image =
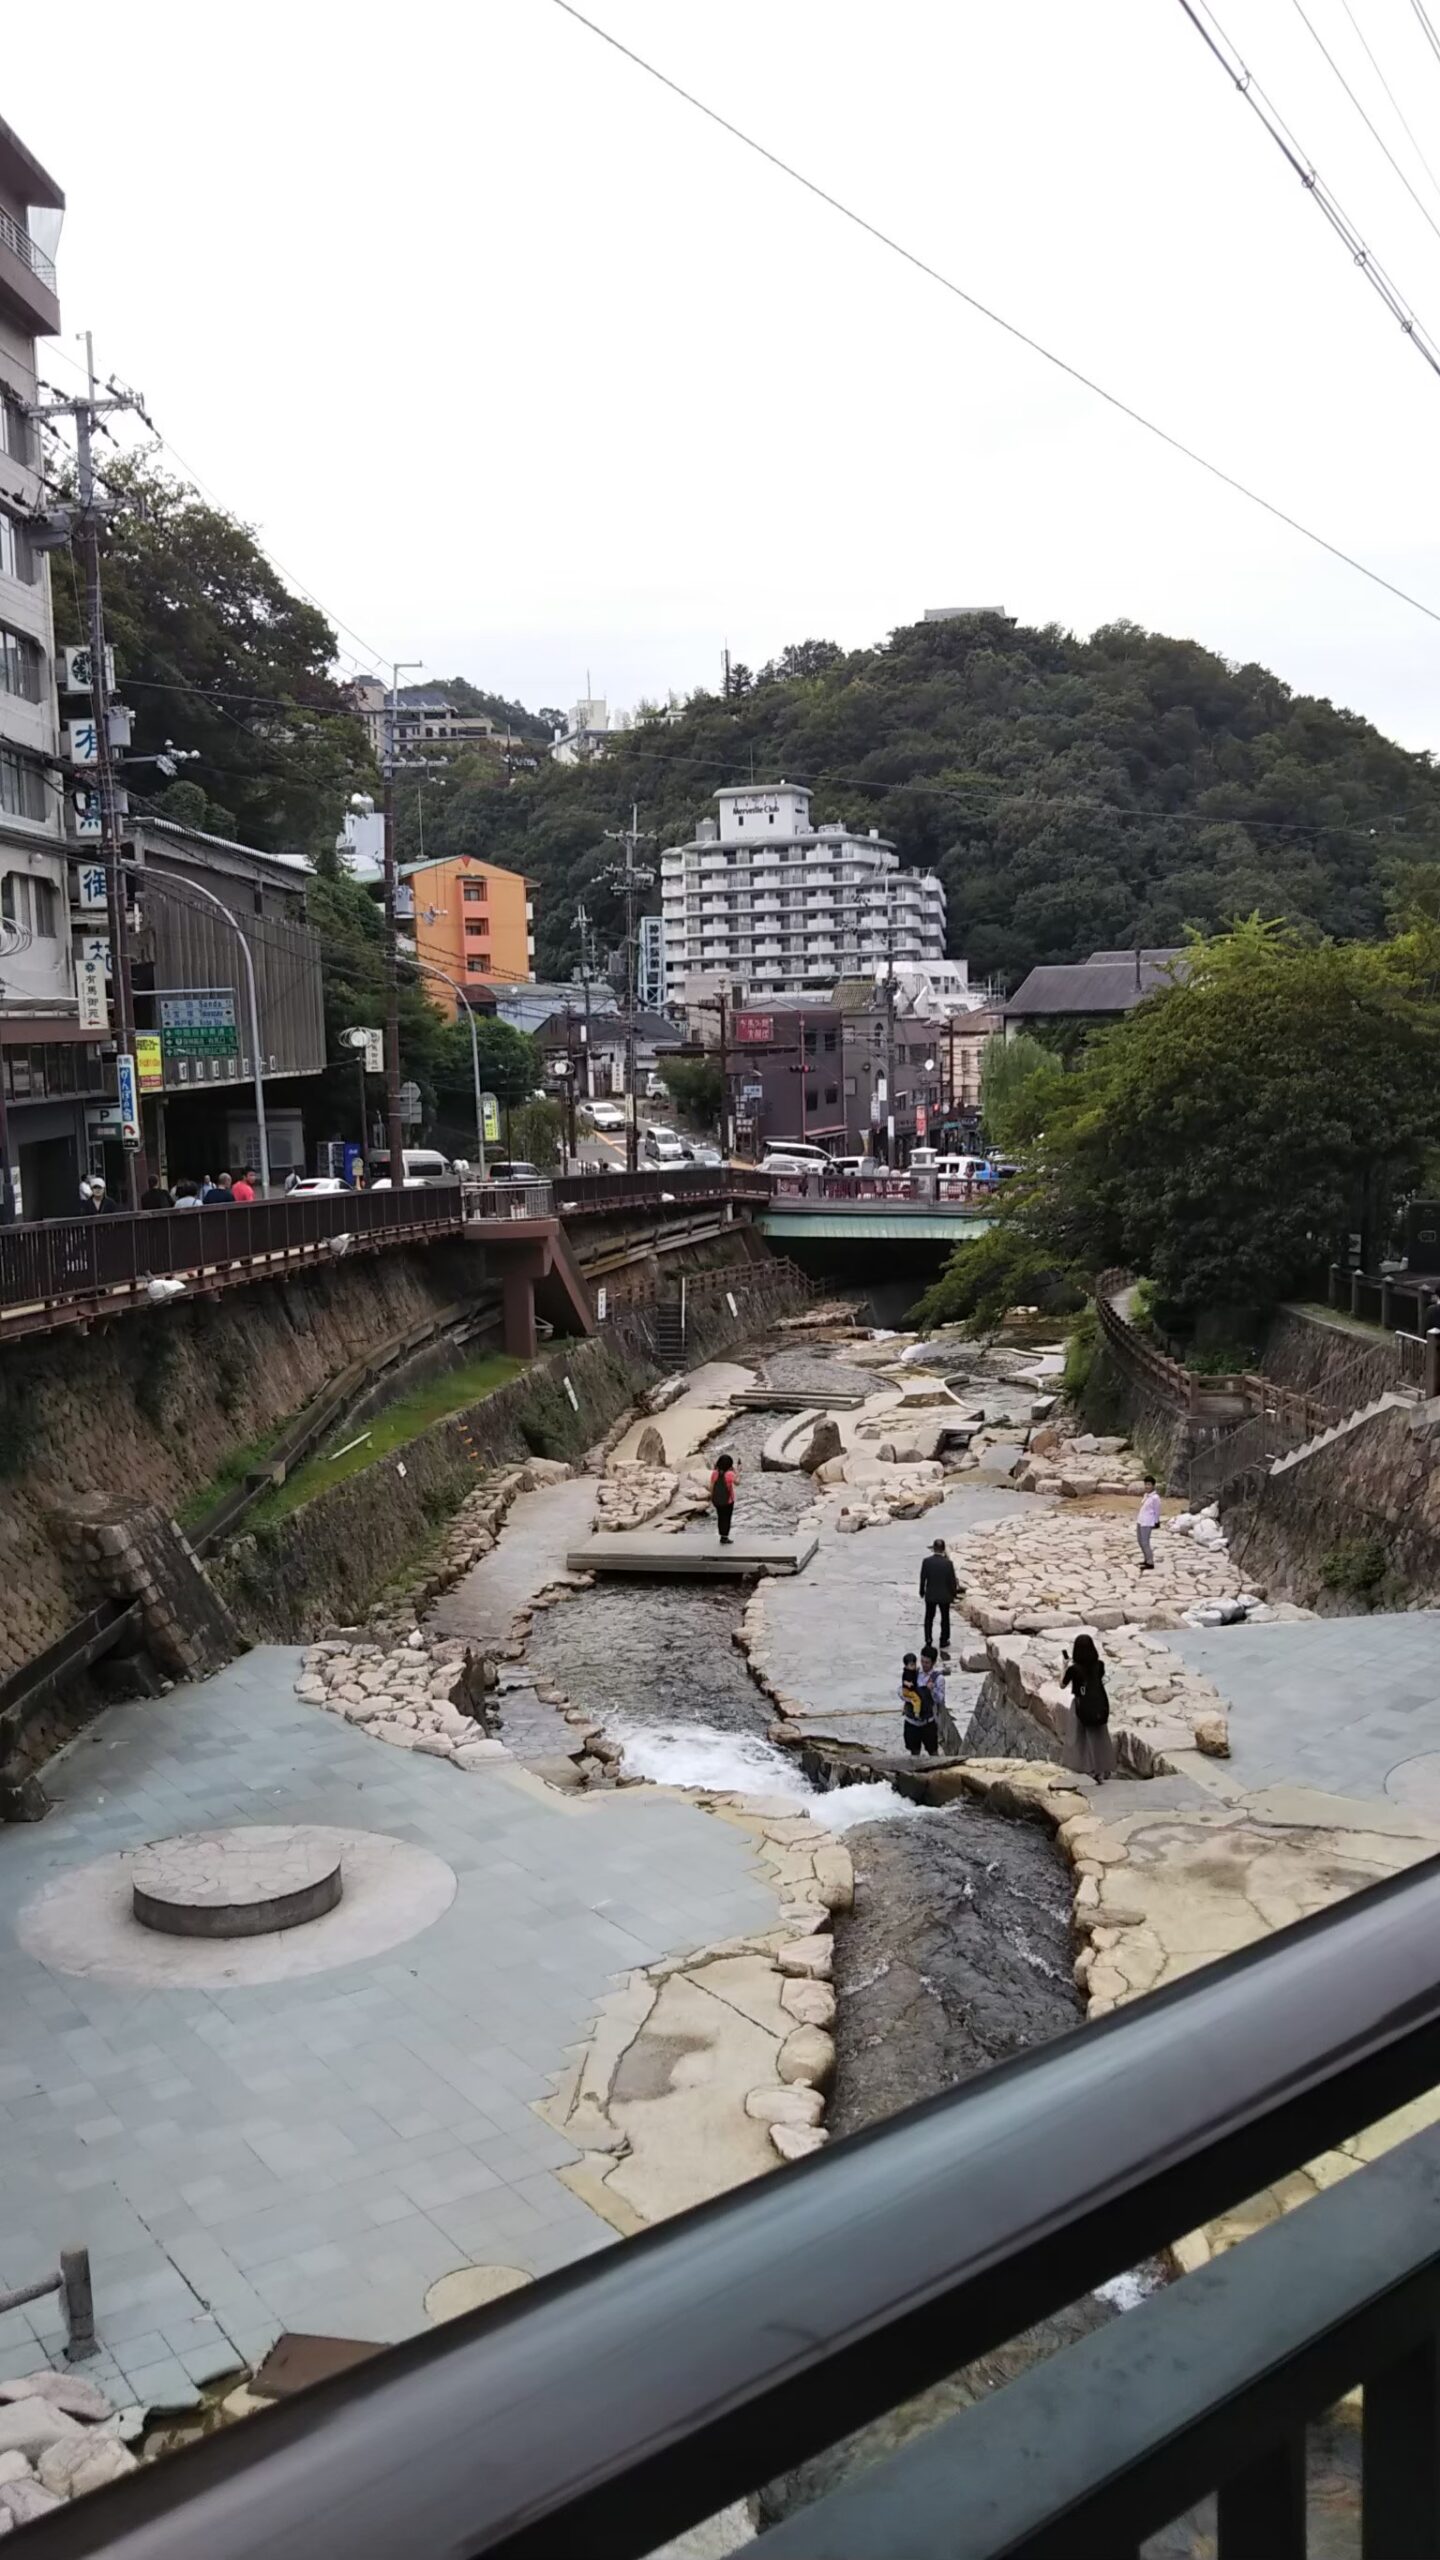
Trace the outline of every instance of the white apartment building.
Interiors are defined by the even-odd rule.
[[[683,997],[689,980],[704,974],[741,985],[753,996],[809,993],[847,977],[876,977],[892,962],[898,971],[943,959],[946,933],[945,893],[937,877],[902,869],[893,846],[874,831],[859,836],[840,823],[812,826],[808,790],[782,781],[779,785],[718,790],[719,818],[701,821],[694,841],[662,853],[661,876],[666,980],[671,996]]]
[[[612,710],[605,699],[588,695],[570,708],[567,726],[555,732],[548,754],[561,765],[585,762],[604,754],[612,738],[625,732],[629,726],[627,714],[618,708]]]

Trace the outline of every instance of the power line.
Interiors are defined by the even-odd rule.
[[[1440,180],[1431,166],[1388,81],[1355,13],[1350,0],[1341,0],[1341,5],[1380,83],[1436,192],[1440,195]]]
[[[1433,621],[1440,622],[1440,608],[1430,606],[1314,530],[1029,334],[736,124],[573,5],[573,0],[553,0],[553,4],[688,106],[931,281],[1173,451],[1317,547]]]
[[[1433,53],[1440,61],[1440,41],[1421,0],[1411,0],[1412,7]]]
[[[1388,162],[1434,234],[1440,240],[1440,227],[1391,151],[1307,13],[1302,0],[1292,0],[1296,12]]]
[[[1371,251],[1266,93],[1262,90],[1205,0],[1179,0],[1179,5],[1222,70],[1252,111],[1349,253],[1355,263],[1430,368],[1440,377],[1440,348]],[[1212,35],[1198,12],[1202,6],[1216,33]]]

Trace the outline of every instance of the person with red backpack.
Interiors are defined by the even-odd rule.
[[[735,1467],[733,1457],[728,1453],[721,1453],[717,1458],[709,1482],[709,1500],[716,1513],[720,1544],[729,1544],[735,1501]]]

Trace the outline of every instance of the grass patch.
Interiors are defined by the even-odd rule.
[[[277,1442],[294,1424],[296,1417],[280,1418],[266,1430],[233,1451],[224,1461],[214,1477],[175,1507],[173,1516],[183,1531],[199,1524],[208,1512],[240,1485],[249,1470],[263,1463]]]
[[[525,1363],[506,1354],[480,1355],[398,1397],[364,1424],[342,1424],[332,1436],[332,1446],[345,1452],[335,1459],[320,1453],[308,1459],[251,1512],[246,1528],[263,1529],[297,1509],[310,1499],[400,1449],[432,1425],[485,1398],[523,1372]]]

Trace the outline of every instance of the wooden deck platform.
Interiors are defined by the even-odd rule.
[[[847,1411],[859,1408],[866,1401],[865,1394],[851,1391],[769,1387],[759,1385],[737,1392],[729,1400],[736,1408],[744,1410],[770,1410],[778,1412],[798,1412],[813,1409],[828,1411]]]
[[[816,1551],[818,1541],[813,1533],[793,1538],[738,1535],[725,1547],[713,1535],[667,1535],[643,1530],[599,1533],[568,1553],[566,1561],[569,1571],[712,1580],[743,1578],[760,1574],[794,1574],[802,1571]]]

